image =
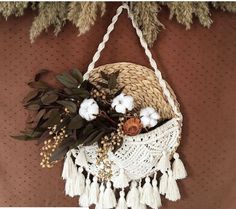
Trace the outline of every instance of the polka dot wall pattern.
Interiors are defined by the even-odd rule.
[[[191,30],[186,31],[183,26],[168,20],[168,12],[164,10],[160,16],[167,29],[161,32],[152,50],[153,55],[165,78],[175,91],[179,100],[184,117],[183,138],[179,151],[182,155],[190,177],[178,183],[183,197],[181,201],[174,203],[163,200],[164,208],[173,209],[232,209],[236,207],[235,195],[236,191],[235,181],[236,171],[234,164],[236,157],[235,153],[236,96],[235,92],[236,86],[235,56],[236,52],[236,19],[234,15],[217,11],[213,12],[212,17],[214,23],[210,29],[203,28],[195,21]],[[60,177],[62,166],[61,162],[52,169],[41,169],[39,152],[40,146],[34,142],[24,142],[11,139],[10,135],[16,134],[23,129],[27,114],[21,103],[22,98],[29,90],[26,84],[39,69],[46,68],[51,70],[55,74],[71,68],[77,67],[84,72],[97,48],[118,5],[110,2],[105,16],[97,21],[95,26],[87,34],[77,37],[77,30],[71,25],[66,25],[57,38],[52,35],[52,30],[40,36],[34,44],[30,44],[28,33],[34,15],[29,10],[26,15],[18,19],[11,17],[7,22],[1,17],[0,22],[0,134],[1,141],[0,152],[0,206],[77,206],[78,199],[64,196],[64,183]],[[114,31],[111,36],[106,48],[103,52],[97,66],[104,64],[122,61],[132,62],[149,67],[148,61],[139,43],[134,30],[126,14],[122,14]],[[47,79],[51,80],[52,76]]]

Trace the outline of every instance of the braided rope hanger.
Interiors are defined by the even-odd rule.
[[[166,96],[167,100],[178,119],[182,121],[182,115],[175,103],[166,85],[166,83],[162,76],[161,72],[158,70],[157,65],[155,61],[152,56],[152,55],[144,38],[142,32],[138,27],[134,19],[134,17],[130,10],[128,5],[124,2],[123,5],[119,6],[114,17],[113,16],[112,21],[110,25],[108,26],[107,31],[103,38],[102,42],[99,45],[96,52],[93,57],[92,61],[89,65],[86,73],[84,74],[83,79],[86,80],[89,78],[89,75],[94,68],[96,63],[100,57],[101,53],[110,37],[110,33],[114,30],[114,27],[118,19],[118,18],[124,9],[126,9],[128,13],[128,17],[131,19],[133,27],[135,28],[137,36],[139,37],[140,43],[142,47],[143,47],[148,58],[149,62],[151,66],[154,70],[155,74],[157,77],[160,85],[162,89],[164,95]]]

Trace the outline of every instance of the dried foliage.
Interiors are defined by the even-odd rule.
[[[160,5],[154,2],[135,2],[130,4],[136,21],[141,30],[142,30],[144,37],[149,45],[150,46],[152,46],[154,42],[157,38],[157,36],[161,28],[164,28],[164,26],[158,19],[158,14],[161,8]]]
[[[54,27],[54,34],[57,35],[60,31],[62,27],[65,23],[67,14],[67,10],[66,3],[60,2],[40,2],[38,5],[39,14],[34,19],[32,26],[30,30],[30,38],[32,42],[33,42],[35,38],[39,36],[44,30],[47,30],[52,24]]]
[[[28,6],[28,2],[0,2],[0,14],[2,14],[6,20],[9,16],[13,15],[17,17],[20,16],[22,16],[24,13],[25,8],[29,7]]]
[[[90,29],[95,23],[98,14],[100,11],[101,16],[105,13],[106,7],[106,3],[98,1],[100,2],[36,2],[32,3],[26,2],[0,2],[0,13],[5,19],[13,15],[17,17],[23,15],[26,8],[30,8],[39,14],[35,17],[30,30],[30,38],[32,42],[44,31],[46,31],[50,26],[54,26],[54,34],[57,35],[65,24],[66,22],[70,22],[78,28],[79,34],[83,34],[90,30]],[[146,40],[151,47],[157,38],[157,37],[160,30],[164,28],[164,25],[159,21],[158,17],[162,7],[168,8],[170,12],[170,19],[176,18],[177,22],[184,25],[189,30],[193,21],[193,17],[197,17],[201,25],[208,28],[212,23],[210,16],[210,9],[219,9],[224,11],[236,13],[236,2],[161,2],[133,2],[129,3],[134,14],[135,19],[143,33]]]

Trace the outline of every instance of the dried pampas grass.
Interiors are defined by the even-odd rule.
[[[56,35],[60,32],[62,28],[67,22],[71,22],[79,31],[79,35],[86,33],[96,23],[99,12],[102,17],[106,10],[106,3],[99,1],[95,2],[32,2],[34,3],[26,2],[0,2],[0,14],[6,19],[13,15],[17,17],[22,16],[27,8],[30,8],[38,13],[34,19],[30,31],[30,39],[32,43],[43,31],[47,31],[51,25],[54,29],[54,34]],[[163,7],[167,8],[170,12],[169,19],[175,19],[179,23],[184,25],[186,29],[190,29],[193,22],[193,17],[197,17],[201,25],[209,28],[212,23],[210,10],[215,8],[224,11],[236,13],[236,2],[160,2],[130,2],[129,4],[134,15],[134,17],[138,25],[143,32],[145,38],[150,47],[152,46],[161,30],[165,28],[158,18],[162,8]]]

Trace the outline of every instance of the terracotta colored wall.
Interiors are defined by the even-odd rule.
[[[181,104],[181,108],[184,115],[184,123],[183,138],[180,150],[189,172],[189,178],[178,183],[183,196],[182,200],[176,203],[163,201],[164,208],[173,209],[236,209],[236,171],[235,164],[236,156],[235,152],[236,142],[236,73],[235,69],[236,63],[236,15],[220,12],[213,12],[212,17],[214,23],[210,29],[204,29],[196,21],[190,31],[186,31],[183,26],[168,20],[168,12],[164,11],[161,18],[167,29],[161,33],[152,51],[164,76],[175,91]],[[25,84],[40,68],[47,68],[57,73],[76,66],[85,71],[118,5],[112,3],[107,10],[106,14],[102,19],[98,20],[96,25],[90,32],[83,36],[77,37],[75,28],[71,25],[67,25],[56,39],[51,33],[44,33],[32,46],[29,41],[28,34],[33,15],[29,12],[19,19],[11,18],[7,21],[0,19],[0,155],[0,206],[76,206],[77,198],[72,199],[64,196],[64,183],[60,177],[62,163],[49,170],[39,168],[39,147],[33,142],[23,142],[12,139],[8,135],[19,133],[24,127],[26,113],[20,101],[29,89]],[[126,15],[122,15],[107,47],[102,55],[98,65],[121,61],[129,61],[148,66],[148,62]]]

